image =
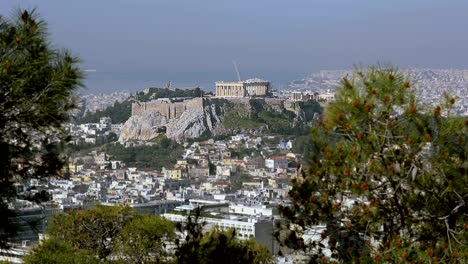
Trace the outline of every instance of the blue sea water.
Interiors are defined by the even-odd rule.
[[[131,93],[144,90],[149,87],[165,87],[170,80],[172,88],[188,88],[199,87],[206,91],[214,91],[216,81],[236,81],[238,76],[233,72],[191,72],[175,73],[171,72],[167,73],[157,72],[128,72],[104,71],[90,69],[85,71],[85,77],[84,84],[85,88],[79,91],[84,94],[111,93],[117,91],[125,91]],[[277,89],[283,87],[292,80],[302,78],[305,74],[289,73],[242,73],[243,79],[254,78],[260,78],[268,80],[271,82],[273,89]]]

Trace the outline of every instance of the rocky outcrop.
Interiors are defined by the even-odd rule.
[[[165,133],[167,137],[177,141],[181,141],[186,138],[194,138],[202,136],[211,136],[224,135],[236,133],[263,133],[268,131],[269,123],[260,123],[257,114],[261,112],[289,113],[285,117],[294,116],[290,119],[283,119],[290,123],[290,127],[302,126],[310,122],[319,111],[315,108],[313,109],[308,105],[276,99],[257,99],[251,100],[247,99],[237,100],[213,99],[204,99],[203,103],[198,107],[191,108],[186,110],[181,114],[175,117],[154,109],[146,110],[132,116],[126,121],[121,131],[119,139],[120,142],[139,141],[147,141],[156,138],[160,133]],[[232,124],[232,120],[242,121],[246,120],[250,121],[249,126],[242,127],[242,122]],[[228,115],[231,121],[229,126],[223,124],[223,122]],[[255,122],[259,122],[257,126],[252,126]]]
[[[119,139],[120,142],[125,142],[133,140],[142,141],[146,141],[155,138],[161,133],[165,133],[167,137],[179,141],[185,138],[194,138],[206,135],[216,135],[225,134],[226,132],[222,125],[222,118],[224,114],[222,107],[211,104],[202,108],[184,112],[179,118],[169,119],[157,111],[146,111],[138,115],[135,115],[129,118],[122,128]]]

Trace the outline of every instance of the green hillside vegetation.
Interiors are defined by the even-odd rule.
[[[126,147],[118,143],[105,145],[103,148],[104,151],[113,157],[113,159],[122,161],[129,167],[136,167],[141,169],[145,168],[150,169],[161,169],[162,167],[166,167],[176,163],[177,159],[180,158],[183,153],[183,146],[169,139],[166,136],[162,135],[155,140],[154,145],[134,146]]]
[[[86,114],[82,117],[77,119],[76,123],[80,124],[91,123],[97,123],[101,117],[110,117],[113,123],[120,124],[118,123],[123,123],[128,120],[131,115],[132,104],[130,100],[126,100],[122,102],[115,101],[114,105],[108,107],[104,110]]]
[[[259,122],[267,124],[268,127],[271,132],[283,134],[293,134],[294,130],[293,126],[291,122],[294,117],[294,113],[287,111],[279,112],[267,111],[263,111],[259,113],[258,112],[256,120]]]
[[[96,143],[87,143],[82,140],[77,144],[68,144],[67,146],[67,150],[69,153],[78,154],[85,154],[93,150],[97,150],[104,145],[112,143],[118,141],[118,136],[114,133],[112,132],[108,135],[100,135],[96,137]]]
[[[153,145],[137,146],[128,146],[126,147],[117,142],[117,136],[113,133],[108,136],[99,136],[95,144],[87,143],[82,142],[78,144],[69,144],[67,148],[67,153],[71,156],[78,156],[85,155],[92,151],[105,152],[110,155],[113,159],[123,161],[128,167],[136,167],[142,169],[159,169],[172,166],[183,153],[183,149],[182,145],[169,139],[164,135],[160,135],[151,141]]]
[[[247,117],[240,116],[238,112],[233,111],[229,111],[228,114],[227,112],[223,121],[224,127],[228,129],[234,129],[238,128],[243,129],[256,129],[260,128],[263,124],[257,122]]]
[[[223,123],[226,128],[231,130],[242,129],[250,130],[265,127],[268,132],[289,135],[303,135],[308,133],[308,124],[293,125],[293,121],[296,116],[294,112],[284,109],[273,109],[273,107],[268,105],[263,99],[250,99],[250,110],[240,105],[229,102],[224,102],[228,107]],[[307,120],[312,120],[314,113],[321,113],[321,106],[315,102],[301,102],[299,106],[304,110]]]

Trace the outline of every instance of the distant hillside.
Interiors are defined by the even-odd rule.
[[[263,130],[264,132],[283,134],[301,134],[308,133],[308,128],[311,122],[321,113],[322,109],[319,103],[315,102],[293,102],[285,100],[271,99],[251,99],[246,102],[240,104],[240,102],[224,100],[227,110],[224,115],[223,124],[226,129],[234,133],[239,132]]]
[[[116,101],[121,102],[127,100],[131,94],[127,92],[114,92],[109,94],[82,94],[80,97],[81,101],[80,104],[80,117],[84,116],[85,114],[89,114],[104,110],[108,107],[113,105]]]
[[[98,110],[94,113],[87,114],[83,117],[79,118],[75,121],[77,124],[92,123],[97,123],[101,117],[110,117],[113,123],[123,123],[129,119],[131,115],[131,109],[132,103],[128,98],[127,100],[120,102],[116,101],[113,105],[108,107],[103,110]]]

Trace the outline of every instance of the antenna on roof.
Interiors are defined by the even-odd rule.
[[[232,62],[234,66],[238,79],[239,82],[241,82],[241,79],[237,64],[235,60],[232,61]]]

